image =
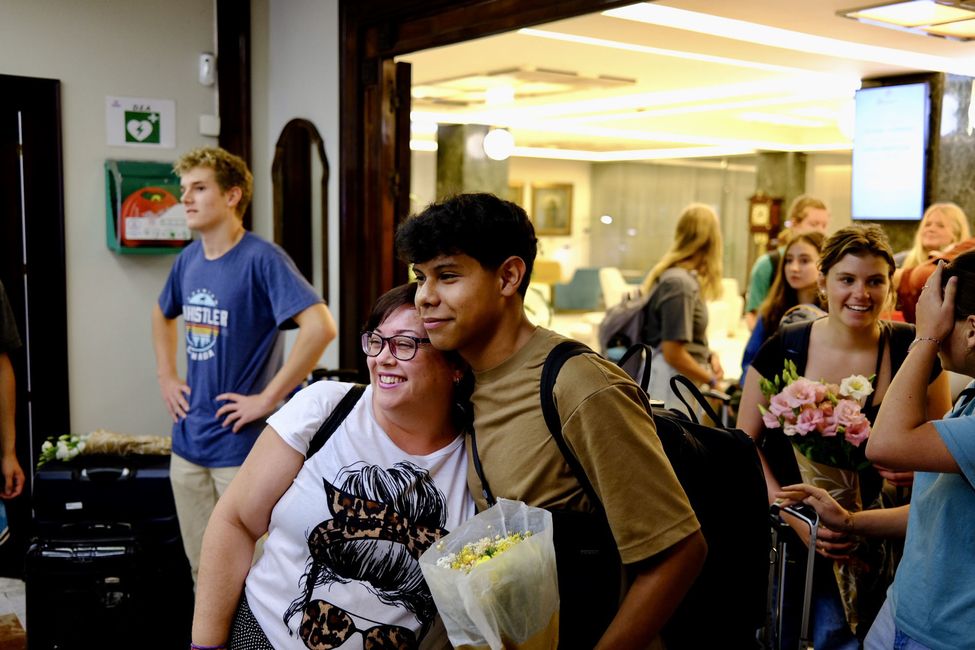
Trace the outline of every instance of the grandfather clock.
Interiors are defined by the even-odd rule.
[[[758,258],[777,245],[777,237],[782,227],[781,212],[782,198],[772,197],[762,192],[758,192],[749,198],[748,222],[749,226],[748,269],[750,270]]]

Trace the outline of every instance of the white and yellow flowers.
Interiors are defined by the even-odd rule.
[[[496,535],[492,538],[484,537],[476,541],[468,543],[461,548],[457,553],[449,553],[437,559],[437,566],[459,570],[469,573],[475,567],[504,552],[532,535],[531,531],[520,533],[512,533],[506,536]]]

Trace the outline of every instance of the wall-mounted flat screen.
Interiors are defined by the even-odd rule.
[[[916,220],[921,218],[924,209],[926,156],[929,133],[929,85],[923,82],[898,85],[886,85],[862,89],[856,92],[855,126],[852,159],[852,218],[872,220]]]

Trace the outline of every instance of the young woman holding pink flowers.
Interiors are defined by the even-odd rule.
[[[917,399],[939,358],[944,367],[975,378],[975,251],[962,254],[948,265],[942,263],[927,282],[918,302],[917,334],[910,353],[889,388],[888,397],[878,413],[876,432],[868,441],[867,456],[888,466],[917,471],[912,505],[884,511],[851,513],[843,508],[822,489],[808,485],[787,486],[777,495],[791,501],[801,500],[815,508],[828,526],[861,535],[907,534],[904,554],[885,604],[865,640],[867,650],[938,650],[975,647],[975,568],[970,557],[975,527],[971,513],[975,511],[975,384],[971,383],[945,418],[930,422],[923,402]]]
[[[793,456],[788,448],[782,453],[782,429],[768,428],[758,407],[769,408],[768,394],[781,392],[785,385],[786,360],[796,364],[791,380],[801,377],[839,387],[844,379],[859,375],[870,383],[870,395],[860,394],[865,423],[872,422],[914,335],[913,326],[883,321],[878,317],[892,300],[893,254],[884,232],[875,225],[856,225],[839,230],[824,243],[820,260],[819,289],[828,306],[828,317],[783,327],[762,346],[746,376],[737,425],[755,439],[761,449],[771,503],[782,483],[799,483],[803,478],[794,459],[801,463],[807,482],[847,482],[849,508],[855,510],[879,507],[883,479],[909,485],[912,475],[869,466],[857,441],[864,433],[864,422],[841,409],[822,416],[831,420],[808,428],[806,435],[793,435],[791,439],[801,451]],[[886,586],[882,565],[891,565],[885,551],[827,526],[820,529],[818,550],[824,559],[817,565],[812,616],[813,644],[817,650],[858,647],[857,635],[862,637],[880,606]],[[937,418],[951,406],[947,379],[936,364],[927,377],[927,412]],[[814,450],[834,460],[826,463],[809,462]],[[843,427],[843,440],[839,440],[831,424]],[[809,536],[797,525],[796,530],[804,540]],[[767,384],[779,377],[780,385]],[[852,566],[869,568],[851,571]]]

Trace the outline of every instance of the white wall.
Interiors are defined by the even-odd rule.
[[[198,115],[216,113],[216,90],[197,83],[198,53],[215,50],[213,0],[161,0],[78,2],[69,0],[0,0],[0,73],[60,79],[62,86],[62,125],[64,152],[69,378],[72,431],[82,432],[101,427],[136,434],[167,434],[171,424],[159,398],[150,335],[149,315],[175,256],[119,256],[105,247],[104,159],[112,158],[172,161],[181,153],[196,146],[216,144],[216,139],[198,134]],[[338,296],[338,0],[252,0],[254,132],[253,165],[255,177],[254,232],[268,239],[272,234],[270,170],[274,145],[283,125],[294,116],[314,121],[324,138],[332,176],[329,185],[329,219],[332,267],[331,296]],[[105,143],[104,96],[109,95],[175,99],[178,117],[175,150],[109,147]],[[337,366],[337,350],[333,344],[322,359],[328,365]],[[338,319],[336,303],[330,307]]]
[[[196,82],[198,53],[214,50],[214,10],[212,0],[161,0],[78,2],[67,0],[0,0],[0,73],[61,80],[66,242],[69,389],[72,431],[83,432],[100,427],[140,434],[167,434],[171,424],[159,397],[150,336],[150,312],[175,257],[171,255],[147,256],[121,256],[108,251],[105,242],[104,160],[110,158],[173,161],[182,151],[216,141],[198,134],[198,116],[215,112],[215,91]],[[177,116],[175,149],[122,148],[106,146],[104,103],[107,95],[175,99]]]
[[[255,177],[255,210],[254,231],[267,239],[273,236],[271,169],[275,145],[282,129],[293,118],[304,118],[314,123],[323,138],[330,171],[328,186],[328,211],[330,275],[330,310],[337,321],[340,317],[338,309],[339,281],[339,199],[338,182],[339,160],[339,69],[338,0],[251,0],[253,57],[252,64],[253,127],[254,139],[252,164]],[[333,342],[325,352],[321,363],[330,368],[338,367],[338,346]],[[316,237],[315,258],[319,252]]]
[[[811,153],[807,155],[805,193],[822,199],[829,209],[831,216],[829,233],[851,224],[851,154],[823,154]]]
[[[539,257],[561,261],[564,281],[568,281],[576,268],[590,266],[590,239],[589,234],[593,217],[591,213],[590,186],[591,165],[587,162],[525,158],[510,158],[509,163],[509,180],[513,183],[522,183],[524,187],[523,207],[531,214],[532,210],[531,184],[560,183],[573,184],[571,231],[570,236],[552,236],[540,237]]]

